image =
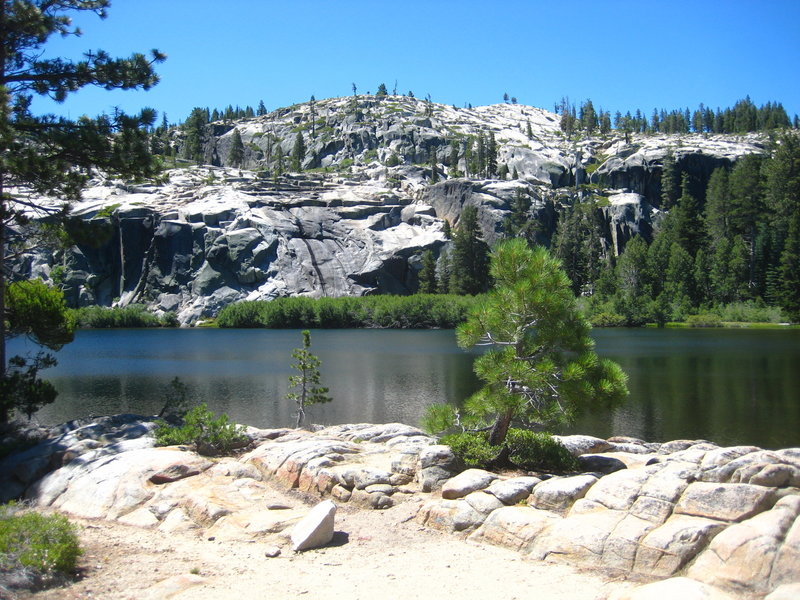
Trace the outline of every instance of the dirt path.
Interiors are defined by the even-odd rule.
[[[336,534],[332,546],[295,555],[284,537],[253,541],[221,541],[190,532],[169,534],[105,521],[77,520],[85,553],[81,561],[83,578],[70,586],[19,597],[41,600],[72,600],[93,598],[151,600],[170,598],[206,600],[263,598],[278,599],[296,598],[366,600],[382,598],[484,600],[488,598],[523,599],[601,600],[628,582],[605,579],[599,573],[583,572],[566,566],[529,561],[512,551],[469,543],[452,535],[423,529],[413,518],[417,505],[411,502],[383,511],[373,511],[340,506],[336,516]],[[276,497],[297,506],[299,498],[276,491]],[[281,554],[275,558],[265,557],[265,548],[281,546]]]

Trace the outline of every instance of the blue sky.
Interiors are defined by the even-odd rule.
[[[701,101],[714,108],[730,106],[748,94],[757,105],[773,100],[781,101],[791,117],[800,110],[800,1],[792,0],[531,1],[372,0],[294,0],[113,0],[107,20],[84,14],[74,21],[84,30],[82,38],[52,38],[45,48],[48,56],[79,57],[84,50],[103,48],[118,57],[156,47],[169,57],[158,69],[162,82],[147,93],[84,89],[60,105],[36,100],[33,110],[70,116],[93,115],[119,107],[131,113],[146,105],[166,113],[171,123],[185,119],[193,107],[256,106],[261,99],[270,110],[293,103],[351,94],[353,82],[361,93],[374,92],[381,82],[402,92],[458,106],[495,104],[507,93],[523,103],[552,110],[556,100],[567,95],[574,103],[590,97],[596,108],[625,111],[640,108],[648,117],[654,108],[695,108]]]

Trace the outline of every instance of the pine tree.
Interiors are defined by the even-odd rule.
[[[449,162],[449,176],[454,178],[460,175],[458,168],[459,158],[460,144],[457,139],[453,139],[450,143]]]
[[[674,206],[680,194],[678,171],[674,155],[670,150],[665,155],[662,163],[661,180],[661,208],[667,210]]]
[[[616,267],[616,286],[617,291],[614,304],[616,312],[623,316],[628,325],[640,325],[650,320],[650,307],[653,296],[653,290],[650,284],[650,249],[644,239],[637,235],[629,240],[622,255],[618,259]]]
[[[732,232],[742,236],[748,248],[749,260],[749,285],[754,287],[756,279],[756,238],[758,231],[758,221],[764,210],[764,202],[761,175],[761,157],[754,155],[746,155],[738,160],[731,171],[729,179],[731,195],[731,208],[730,212]]]
[[[310,332],[305,329],[302,333],[303,339],[303,348],[294,349],[291,356],[296,362],[290,366],[300,374],[290,376],[288,382],[289,392],[286,397],[289,401],[295,401],[297,408],[297,415],[296,428],[300,428],[305,418],[305,408],[310,405],[329,402],[333,399],[328,395],[329,389],[320,385],[321,377],[319,370],[321,363],[318,357],[310,352],[311,340]]]
[[[705,229],[698,200],[689,192],[689,173],[683,173],[681,187],[682,192],[677,205],[673,210],[674,233],[676,242],[693,258],[705,242]]]
[[[380,83],[377,90],[376,95],[376,96],[380,97],[384,97],[388,95],[388,92],[386,87],[384,83]]]
[[[205,109],[199,108],[194,108],[185,122],[183,128],[185,135],[183,150],[184,157],[189,160],[202,164],[204,159],[204,146],[206,139],[206,125],[208,121],[205,115]]]
[[[599,275],[601,254],[603,250],[599,230],[606,223],[598,223],[594,202],[585,202],[573,205],[566,213],[560,216],[556,233],[553,239],[553,255],[561,260],[564,269],[572,283],[573,292],[577,295],[587,288],[591,289],[591,284]]]
[[[277,178],[284,174],[285,170],[285,166],[284,155],[283,150],[280,144],[276,144],[275,153],[275,160],[274,177]]]
[[[439,180],[438,167],[436,154],[435,149],[432,149],[430,153],[429,165],[431,170],[431,174],[430,181],[431,184],[436,184]]]
[[[498,149],[495,137],[494,132],[490,132],[490,133],[486,150],[486,176],[491,178],[498,174]]]
[[[261,100],[258,105],[256,114],[258,115],[256,116],[264,116],[267,114],[267,110],[263,100]]]
[[[486,291],[489,286],[489,247],[483,239],[478,221],[478,212],[476,206],[469,205],[464,207],[459,220],[459,224],[453,240],[452,259],[452,272],[450,280],[451,292],[464,295],[469,294],[473,295]]]
[[[436,274],[437,292],[440,294],[446,294],[450,293],[451,261],[448,253],[442,252],[437,262]]]
[[[465,402],[461,415],[461,425],[474,430],[489,430],[488,443],[493,446],[502,446],[512,422],[518,420],[526,425],[568,422],[588,406],[610,409],[627,395],[626,377],[616,363],[598,358],[593,349],[589,325],[578,309],[567,278],[557,261],[543,248],[532,249],[522,240],[509,240],[500,244],[492,253],[491,272],[497,286],[472,308],[467,320],[457,328],[457,342],[463,349],[488,342],[491,348],[475,360],[475,371],[484,383],[483,387]],[[455,424],[455,410],[439,405],[427,411],[425,426],[432,430],[442,430]]]
[[[473,136],[469,136],[466,141],[464,154],[465,170],[465,176],[470,177],[475,177],[478,173],[477,160],[475,151],[473,149]]]
[[[474,172],[481,177],[486,177],[486,142],[482,132],[478,133],[476,145],[476,162],[477,168]]]
[[[241,136],[237,128],[234,128],[231,138],[231,144],[228,156],[228,163],[232,166],[236,168],[240,167],[244,160],[244,147]]]
[[[673,302],[685,307],[689,307],[695,304],[694,273],[694,264],[693,257],[679,243],[673,243],[670,252],[670,257],[667,270],[665,274],[665,291],[667,295]]]
[[[291,171],[298,172],[302,171],[302,163],[306,155],[306,148],[302,132],[297,132],[291,156]]]
[[[731,234],[731,200],[727,168],[718,168],[713,171],[709,179],[706,192],[706,222],[712,246],[722,240],[727,240]]]
[[[72,27],[70,14],[86,11],[105,17],[108,0],[61,0],[57,2],[40,0],[17,0],[0,4],[0,184],[0,380],[5,385],[10,377],[6,369],[6,340],[9,336],[6,279],[7,275],[6,252],[11,244],[27,243],[27,239],[15,239],[18,233],[9,225],[26,221],[31,210],[63,219],[66,212],[39,205],[30,197],[49,196],[71,201],[78,198],[94,167],[122,177],[150,177],[156,173],[156,166],[152,159],[147,131],[155,123],[156,113],[149,108],[134,116],[118,112],[93,119],[83,116],[77,121],[51,115],[35,116],[31,111],[32,95],[49,96],[60,103],[70,94],[89,85],[107,89],[148,89],[159,82],[153,66],[166,58],[154,49],[149,57],[137,53],[126,59],[115,59],[102,50],[87,53],[81,61],[58,58],[46,58],[46,44],[52,35],[80,35],[80,31]],[[35,360],[26,366],[33,368],[31,385],[37,386],[36,372],[43,363]],[[24,198],[9,189],[25,190]]]
[[[419,286],[417,291],[422,294],[435,294],[437,290],[436,267],[436,261],[431,250],[427,250],[422,254],[421,268],[418,275]]]
[[[800,320],[800,213],[795,213],[790,222],[787,239],[780,258],[779,271],[781,281],[779,294],[783,308],[788,312],[791,319],[796,322]]]
[[[580,112],[580,117],[581,127],[587,131],[590,135],[597,129],[598,123],[597,115],[592,102],[589,98],[581,107]]]

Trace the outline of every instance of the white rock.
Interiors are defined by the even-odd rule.
[[[334,519],[336,511],[336,504],[330,500],[325,500],[316,505],[292,530],[291,535],[292,549],[297,552],[320,547],[326,545],[333,539],[334,531]]]
[[[528,502],[533,507],[563,514],[579,499],[585,496],[588,491],[599,479],[592,475],[580,475],[578,476],[552,478],[542,482],[534,487]]]
[[[455,499],[463,497],[475,491],[485,489],[493,481],[498,478],[498,475],[481,469],[469,469],[446,481],[442,488],[442,498],[449,499]]]

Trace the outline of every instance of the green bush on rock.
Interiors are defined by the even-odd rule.
[[[441,438],[440,443],[449,446],[456,455],[461,458],[467,468],[486,468],[497,457],[499,450],[497,446],[493,447],[489,445],[486,435],[484,433],[472,432],[464,432],[445,435]]]
[[[512,428],[508,432],[505,442],[502,446],[493,446],[489,444],[486,432],[466,432],[444,435],[439,442],[449,446],[468,468],[485,468],[490,469],[496,466],[499,460],[502,465],[511,466],[530,471],[560,472],[573,472],[579,469],[578,461],[565,447],[548,433]],[[507,461],[502,458],[507,455]]]
[[[519,429],[510,429],[506,441],[510,454],[509,458],[514,465],[526,470],[538,470],[560,472],[577,471],[580,466],[577,459],[569,451],[566,447],[548,433]]]
[[[225,413],[217,417],[205,404],[200,404],[187,412],[180,426],[171,425],[163,421],[159,422],[154,431],[157,446],[184,445],[193,445],[199,454],[208,455],[224,454],[245,446],[248,442],[244,427],[229,422],[229,417]]]

